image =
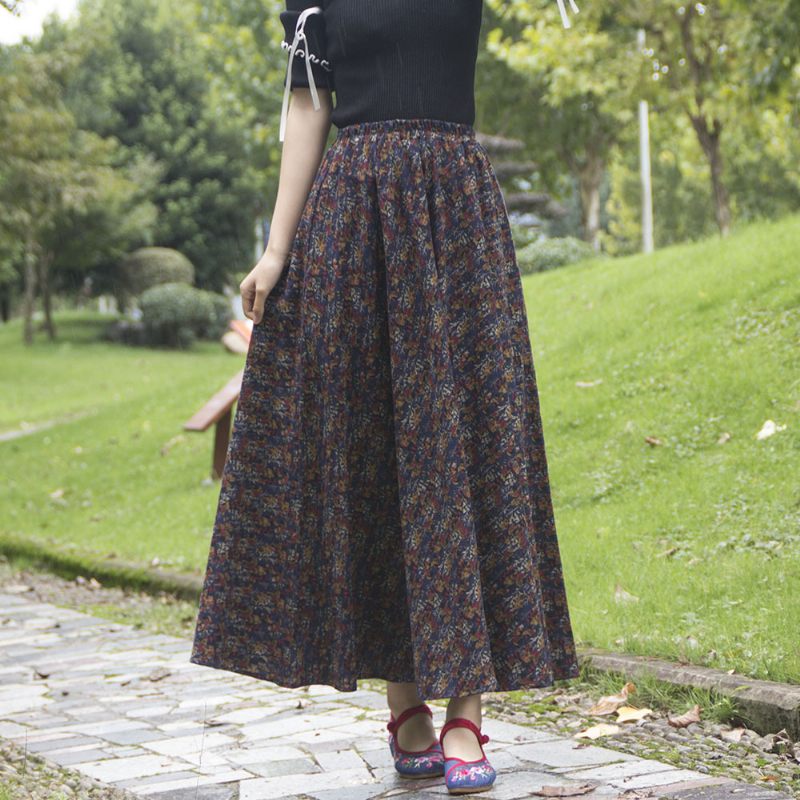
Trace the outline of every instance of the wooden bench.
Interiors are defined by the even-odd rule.
[[[238,398],[240,393],[244,370],[243,368],[220,390],[211,397],[202,408],[193,415],[184,425],[184,430],[191,431],[206,431],[212,424],[216,424],[211,476],[215,479],[221,479],[230,438],[232,417],[232,409]]]
[[[231,432],[232,410],[239,397],[244,370],[243,368],[220,390],[213,395],[184,425],[184,430],[201,432],[205,431],[212,425],[216,424],[211,474],[212,479],[221,479],[226,459]],[[240,335],[245,343],[249,344],[252,327],[250,320],[232,320],[229,326],[231,330]]]

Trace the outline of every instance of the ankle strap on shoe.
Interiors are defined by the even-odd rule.
[[[440,731],[439,740],[441,744],[445,734],[454,727],[465,727],[472,731],[476,736],[481,745],[485,744],[491,739],[487,734],[483,734],[475,723],[468,719],[463,717],[454,717],[444,723]]]
[[[394,734],[399,726],[403,724],[408,718],[417,713],[427,713],[432,717],[433,713],[429,706],[424,702],[404,710],[396,720],[390,711],[390,719],[387,725],[387,729]]]

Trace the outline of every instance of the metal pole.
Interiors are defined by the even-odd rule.
[[[639,105],[640,157],[640,176],[642,191],[642,247],[644,253],[652,253],[654,249],[652,192],[649,134],[648,104],[646,100],[640,100]],[[644,29],[639,29],[637,35],[637,44],[641,53],[645,47],[645,33]]]

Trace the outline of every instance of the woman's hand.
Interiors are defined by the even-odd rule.
[[[262,319],[265,299],[279,279],[288,259],[288,254],[276,254],[267,249],[256,265],[240,284],[240,289],[244,314],[257,325]]]

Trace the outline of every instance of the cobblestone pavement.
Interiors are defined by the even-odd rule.
[[[442,780],[410,781],[400,778],[394,770],[386,741],[388,711],[384,692],[368,689],[344,693],[319,684],[292,691],[264,681],[188,663],[190,643],[184,639],[150,633],[16,595],[0,593],[0,737],[51,762],[138,796],[167,800],[366,800],[370,798],[433,799],[448,796]],[[494,789],[480,795],[488,800],[534,797],[546,785],[554,792],[592,798],[668,797],[683,800],[779,800],[790,795],[590,744],[580,744],[567,736],[497,719],[485,712],[482,730],[491,737],[486,752],[499,773]],[[434,722],[439,728],[446,712],[434,706]],[[584,793],[587,782],[595,789]]]

